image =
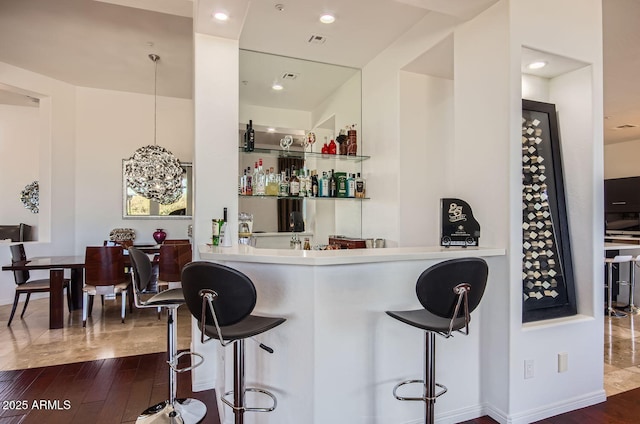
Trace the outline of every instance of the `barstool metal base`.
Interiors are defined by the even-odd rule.
[[[605,311],[605,313],[606,315],[613,318],[622,318],[627,316],[627,314],[623,312],[616,310],[610,307]]]
[[[233,401],[226,399],[227,396],[234,395],[234,391],[229,391],[224,394],[221,398],[221,400],[235,411],[252,412],[270,412],[276,409],[277,404],[277,400],[275,396],[270,392],[262,389],[254,388],[245,388],[245,392],[251,392],[260,393],[265,395],[271,398],[272,402],[272,406],[268,407],[251,407],[243,406],[239,407],[234,405]]]
[[[627,305],[624,309],[623,307],[623,311],[629,314],[635,315],[640,314],[640,308],[639,308],[634,305]]]
[[[207,408],[204,403],[199,400],[190,398],[177,399],[172,406],[169,401],[161,402],[145,410],[136,420],[136,424],[162,424],[166,423],[171,424],[197,424],[205,417]]]

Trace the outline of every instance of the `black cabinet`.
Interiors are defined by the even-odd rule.
[[[613,213],[640,212],[640,177],[630,177],[626,178],[609,179],[604,181],[604,187],[605,213]]]

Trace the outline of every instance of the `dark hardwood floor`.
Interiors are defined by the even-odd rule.
[[[83,362],[39,368],[9,371],[0,371],[0,424],[32,423],[37,424],[89,424],[134,423],[138,415],[147,408],[168,398],[168,366],[166,362],[166,353],[151,354]],[[192,397],[204,402],[208,411],[202,424],[220,424],[214,390],[192,393],[190,372],[178,373],[178,398]]]
[[[577,410],[542,420],[534,424],[635,424],[640,423],[640,388],[638,388],[608,397],[606,402]],[[498,422],[486,416],[465,422],[462,424],[492,424]]]
[[[57,424],[90,423],[95,424],[134,423],[139,413],[149,406],[165,400],[168,395],[168,373],[165,353],[141,355],[11,371],[0,371],[0,424]],[[635,389],[609,397],[606,402],[540,421],[537,424],[628,424],[640,422],[640,389]],[[220,424],[214,390],[192,393],[190,372],[178,374],[178,397],[191,397],[203,401],[209,410],[202,424]],[[464,422],[464,424],[488,424],[497,422],[487,416]]]

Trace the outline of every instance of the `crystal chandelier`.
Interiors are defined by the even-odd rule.
[[[31,212],[35,214],[39,213],[39,181],[34,181],[29,184],[21,191],[20,198],[26,209],[30,210]]]
[[[131,158],[125,161],[125,174],[128,186],[138,194],[146,198],[156,201],[161,204],[170,204],[175,202],[182,196],[182,176],[184,172],[179,161],[169,150],[157,145],[157,63],[160,57],[150,53],[149,57],[154,63],[154,145],[145,146],[136,150]]]

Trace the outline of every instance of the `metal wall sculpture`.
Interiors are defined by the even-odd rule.
[[[573,315],[577,314],[572,260],[567,219],[561,153],[555,105],[527,100],[523,100],[522,123],[522,171],[523,186],[522,195],[523,267],[522,271],[523,289],[523,322],[528,322]]]

